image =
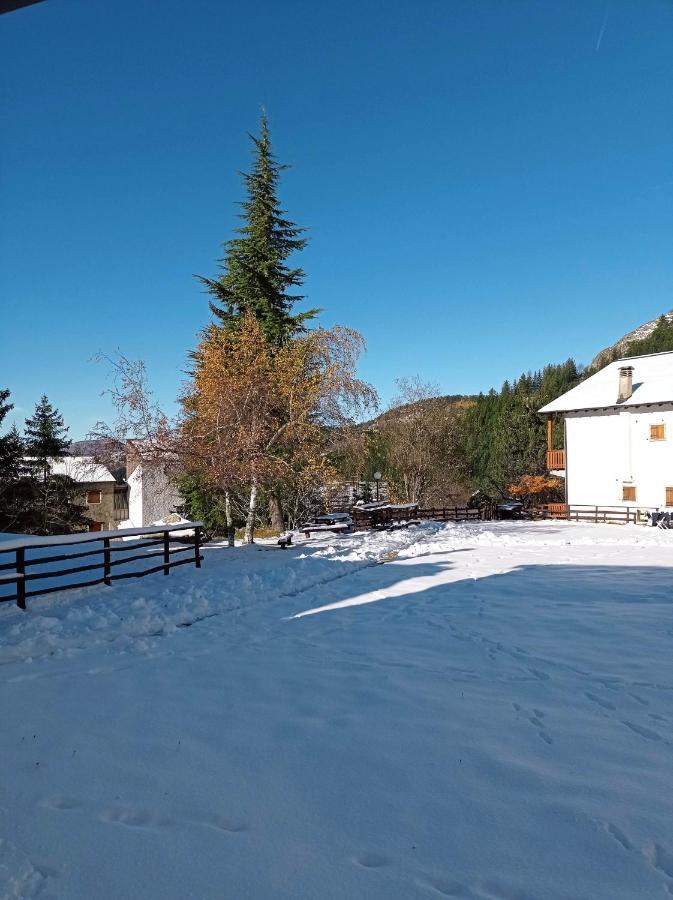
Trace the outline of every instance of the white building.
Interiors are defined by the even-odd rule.
[[[673,351],[623,359],[610,364],[540,410],[548,415],[548,469],[566,478],[566,501],[569,506],[591,505],[605,507],[673,508]],[[562,417],[565,424],[565,449],[552,449],[552,430],[554,417]]]
[[[128,504],[128,520],[125,527],[143,527],[165,519],[176,512],[184,502],[161,462],[157,461],[129,459],[127,464]]]

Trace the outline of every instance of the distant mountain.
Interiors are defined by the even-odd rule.
[[[406,410],[410,413],[423,406],[430,403],[440,403],[446,406],[447,410],[469,402],[474,400],[476,395],[468,395],[457,394],[453,395],[446,395],[428,400],[421,400],[386,409],[380,414],[374,418],[361,424],[363,428],[378,427],[388,419],[400,417],[404,417]]]
[[[598,370],[613,360],[629,354],[629,348],[632,343],[638,341],[642,341],[651,336],[661,321],[661,316],[640,326],[623,336],[610,346],[602,350],[595,356],[590,365],[590,370]],[[673,323],[673,309],[663,315],[669,325]]]

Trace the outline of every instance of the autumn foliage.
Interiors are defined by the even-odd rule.
[[[182,398],[183,417],[180,427],[180,455],[189,471],[216,490],[235,491],[250,487],[249,523],[251,532],[259,489],[307,483],[319,486],[335,475],[328,458],[334,436],[353,426],[355,417],[377,403],[373,388],[356,378],[355,367],[364,342],[358,333],[345,328],[319,329],[287,341],[279,347],[271,344],[257,318],[246,315],[236,329],[208,328],[195,352],[193,377]]]
[[[522,475],[517,482],[509,486],[508,490],[511,496],[523,499],[534,499],[540,502],[562,499],[562,483],[560,479],[546,475]]]

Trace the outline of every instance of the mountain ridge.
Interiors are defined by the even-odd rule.
[[[673,310],[670,310],[654,319],[644,323],[621,337],[611,345],[598,352],[593,359],[589,367],[591,370],[597,370],[601,368],[616,357],[617,358],[626,354],[631,343],[644,340],[652,334],[663,317],[669,324],[673,323]]]

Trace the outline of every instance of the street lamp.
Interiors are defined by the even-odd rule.
[[[379,484],[383,474],[379,471],[377,471],[373,474],[373,478],[376,484],[376,502],[379,502]]]

